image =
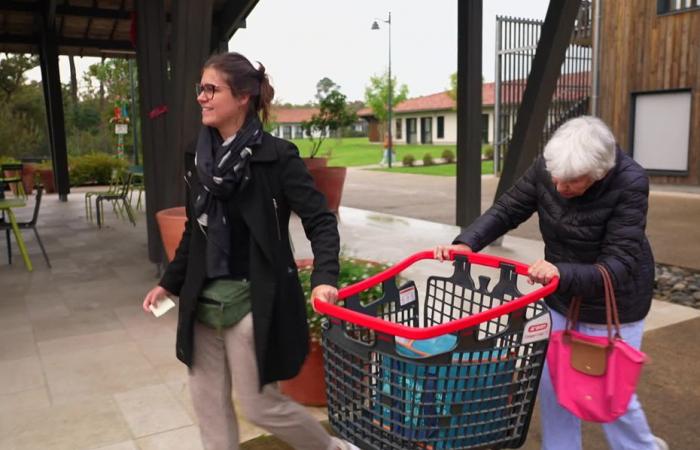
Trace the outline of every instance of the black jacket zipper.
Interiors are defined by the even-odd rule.
[[[281,236],[281,232],[278,213],[278,206],[277,202],[275,198],[272,199],[272,200],[274,208],[275,220],[278,239],[278,240],[282,240]]]

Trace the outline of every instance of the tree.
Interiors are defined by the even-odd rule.
[[[452,98],[456,103],[457,99],[457,87],[458,81],[457,76],[457,72],[456,72],[450,75],[450,87],[447,92],[451,99]],[[483,74],[481,78],[482,83],[483,85],[484,79]]]
[[[338,85],[329,78],[325,77],[317,82],[316,87],[317,92],[315,97],[320,103],[332,90],[340,90],[340,86]]]
[[[302,122],[301,126],[305,134],[313,144],[310,153],[312,159],[319,151],[323,142],[327,138],[329,133],[333,133],[340,129],[352,125],[356,120],[356,114],[348,109],[346,96],[339,91],[336,86],[326,95],[320,99],[319,108],[319,113],[315,114],[307,121]]]
[[[385,122],[387,118],[387,110],[389,90],[388,85],[388,77],[386,73],[384,75],[378,76],[372,76],[370,79],[370,85],[365,88],[365,99],[367,104],[372,110],[376,118],[381,122]],[[403,83],[399,88],[396,78],[392,76],[391,88],[392,86],[392,105],[396,105],[407,99],[408,94],[408,87]]]
[[[25,72],[37,66],[39,63],[37,56],[29,56],[22,54],[11,54],[5,53],[4,57],[0,61],[0,89],[5,92],[5,101],[9,101],[13,93],[19,89],[26,81],[24,75]]]
[[[448,93],[449,97],[453,99],[455,102],[457,99],[457,72],[456,72],[450,75],[450,87],[448,91]]]

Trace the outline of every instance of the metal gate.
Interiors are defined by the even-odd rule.
[[[497,16],[496,21],[496,37],[494,123],[494,173],[501,174],[505,154],[511,138],[517,115],[537,47],[543,21],[527,19]],[[581,5],[571,42],[565,56],[540,141],[540,151],[557,128],[568,119],[587,114],[589,110],[592,56],[591,35],[591,1],[583,0]]]

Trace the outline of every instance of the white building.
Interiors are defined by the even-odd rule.
[[[405,100],[393,108],[392,127],[393,141],[398,144],[456,144],[457,134],[457,124],[456,103],[445,90],[439,93]],[[492,144],[494,133],[493,127],[494,121],[494,83],[484,83],[482,89],[482,143]],[[379,124],[369,108],[364,108],[358,112],[358,116],[362,117],[369,122],[369,133],[370,141],[379,142],[383,133],[379,128]]]

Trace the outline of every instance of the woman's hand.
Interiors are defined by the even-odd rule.
[[[156,306],[158,302],[169,296],[173,295],[161,286],[156,286],[148,292],[143,302],[143,308],[146,313],[151,313],[150,307],[151,305]]]
[[[338,298],[338,289],[330,285],[322,284],[315,287],[312,291],[311,295],[312,307],[313,305],[313,299],[317,298],[322,301],[334,304]]]
[[[449,260],[450,252],[455,251],[468,252],[472,252],[472,249],[468,246],[464,244],[454,244],[452,245],[440,245],[435,247],[434,252],[434,256],[436,260],[442,261]]]
[[[528,279],[529,284],[539,283],[544,285],[550,282],[555,277],[559,277],[560,275],[557,267],[545,260],[539,259],[529,267],[528,271],[529,281]]]

